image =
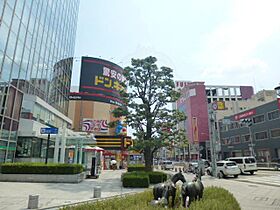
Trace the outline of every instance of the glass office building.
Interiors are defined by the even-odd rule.
[[[68,109],[68,96],[70,89],[71,76],[75,42],[75,38],[79,6],[79,0],[0,0],[0,162],[7,160],[12,160],[15,154],[20,116],[23,111],[26,117],[27,110],[23,110],[22,106],[24,94],[35,95],[65,115],[67,115]]]

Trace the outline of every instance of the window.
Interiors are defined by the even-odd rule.
[[[280,137],[280,128],[276,129],[274,129],[270,131],[271,137],[274,138]]]
[[[229,144],[229,138],[224,138],[223,141],[224,146],[225,145]]]
[[[240,143],[240,136],[235,136],[234,139],[234,143],[236,144]]]
[[[230,159],[228,160],[233,161],[237,163],[238,164],[242,164],[243,163],[243,159],[237,159],[233,158],[235,159]]]
[[[234,162],[230,162],[225,164],[228,166],[236,166],[236,163]]]
[[[217,92],[218,96],[223,96],[223,93],[222,88],[217,88]]]
[[[217,167],[218,166],[220,167],[224,165],[224,163],[217,163]]]
[[[216,89],[212,89],[212,96],[217,96],[217,90]]]
[[[249,142],[250,140],[250,135],[243,135],[242,137],[242,141],[245,142]]]
[[[235,129],[239,128],[239,123],[237,122],[232,122],[230,125],[230,129]]]
[[[220,127],[220,131],[223,132],[223,131],[227,131],[227,125],[221,125]]]
[[[233,144],[235,140],[235,137],[233,135],[231,138],[230,136],[230,140],[229,144]]]
[[[253,117],[253,122],[256,123],[260,123],[264,121],[264,115],[258,115],[260,116]]]
[[[273,120],[279,118],[279,110],[274,110],[276,111],[269,112],[268,115],[268,120]]]
[[[236,95],[239,96],[241,95],[240,88],[236,88],[235,91],[236,89]]]
[[[226,96],[229,96],[229,88],[223,88],[224,92],[225,97]]]
[[[210,89],[206,89],[206,94],[207,96],[211,96],[210,91]]]
[[[255,136],[256,140],[261,140],[269,138],[268,137],[268,135],[266,131],[261,132],[255,133]]]
[[[236,95],[235,88],[230,88],[230,94],[231,96],[235,96]]]

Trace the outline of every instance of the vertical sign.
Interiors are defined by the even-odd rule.
[[[193,141],[195,142],[199,142],[198,135],[198,131],[197,118],[195,117],[192,118],[192,122],[193,136]]]

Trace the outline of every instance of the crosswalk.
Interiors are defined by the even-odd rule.
[[[236,179],[234,180],[238,181],[252,183],[260,184],[264,185],[275,186],[280,187],[280,172],[267,172],[259,171],[254,175],[241,175]]]

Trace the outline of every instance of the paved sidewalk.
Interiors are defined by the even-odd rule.
[[[39,208],[43,208],[66,204],[74,203],[89,200],[93,200],[93,188],[96,186],[101,186],[101,197],[108,197],[125,193],[142,191],[145,189],[126,188],[122,188],[121,183],[120,177],[124,170],[108,170],[102,172],[100,178],[96,179],[87,179],[80,183],[76,184],[54,183],[30,183],[8,182],[0,182],[0,210],[19,210],[27,209],[28,203],[28,199],[29,195],[39,194]]]
[[[133,192],[138,192],[146,190],[141,188],[136,189],[134,188],[122,188],[120,179],[121,173],[126,172],[123,170],[107,171],[103,171],[98,179],[89,179],[77,184],[51,183],[28,183],[6,182],[0,182],[0,210],[22,210],[27,208],[28,202],[28,196],[34,194],[39,194],[39,205],[40,209],[85,201],[93,200],[93,188],[96,186],[101,186],[101,198],[108,197]],[[222,179],[218,179],[208,176],[203,176],[202,180],[205,186],[220,186],[230,191],[236,198],[240,204],[242,210],[273,210],[280,209],[280,200],[279,187],[275,187],[242,182],[238,182],[234,178]],[[186,179],[189,181],[195,176],[192,174],[188,174],[184,173]]]

